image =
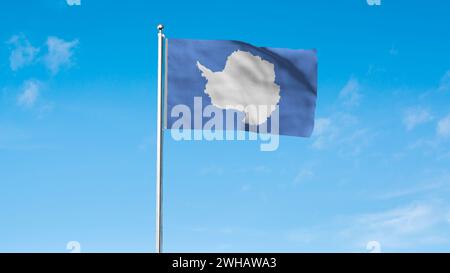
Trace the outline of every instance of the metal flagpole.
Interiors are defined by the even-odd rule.
[[[158,83],[157,92],[157,148],[156,171],[156,252],[161,254],[162,250],[162,241],[163,237],[162,226],[162,196],[163,154],[163,142],[164,134],[162,126],[163,110],[162,106],[163,102],[162,90],[163,86],[163,48],[164,36],[163,32],[164,26],[160,24],[157,26],[158,32],[158,64],[157,85]]]

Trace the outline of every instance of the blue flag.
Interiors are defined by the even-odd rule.
[[[224,121],[230,112],[237,117],[231,121],[232,128],[223,126],[212,126],[216,129],[227,130],[247,130],[261,132],[263,128],[270,133],[294,136],[309,137],[313,131],[317,92],[317,59],[315,50],[301,50],[258,47],[238,41],[166,39],[166,85],[165,89],[166,103],[166,128],[200,129],[211,128],[211,119],[230,124],[229,120]],[[188,112],[190,119],[185,116]]]

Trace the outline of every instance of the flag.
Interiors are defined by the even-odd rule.
[[[262,127],[266,128],[271,134],[276,118],[277,134],[304,137],[309,137],[313,131],[317,92],[317,61],[316,50],[290,49],[259,47],[239,41],[213,40],[166,39],[166,61],[165,110],[166,114],[165,125],[167,129],[179,128],[181,115],[185,115],[187,110],[191,115],[191,119],[183,122],[183,129],[204,129],[209,120],[220,114],[220,119],[226,119],[228,111],[239,117],[232,124],[234,130],[247,130],[259,132]]]

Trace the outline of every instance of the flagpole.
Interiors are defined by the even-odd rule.
[[[163,156],[163,142],[164,134],[162,126],[162,120],[163,110],[162,106],[163,102],[163,98],[162,94],[163,90],[163,48],[164,36],[163,32],[164,26],[161,24],[157,26],[158,34],[158,55],[157,90],[157,148],[156,171],[156,252],[161,254],[162,250],[163,235],[162,214],[162,194]]]

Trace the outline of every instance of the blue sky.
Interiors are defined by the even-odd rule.
[[[450,54],[449,3],[442,1],[382,1],[381,6],[368,6],[365,0],[341,1],[208,1],[131,1],[81,0],[81,6],[68,6],[65,0],[15,1],[2,2],[0,20],[0,252],[68,252],[65,245],[70,241],[79,241],[83,252],[154,252],[156,101],[156,24],[165,23],[167,37],[201,39],[237,39],[261,46],[318,49],[319,81],[316,127],[312,138],[281,137],[279,150],[272,152],[260,152],[258,142],[173,141],[168,133],[165,139],[164,215],[165,251],[248,252],[365,252],[368,241],[378,241],[383,252],[450,251]]]

